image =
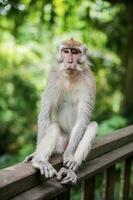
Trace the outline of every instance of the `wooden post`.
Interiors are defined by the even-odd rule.
[[[114,165],[110,167],[109,167],[106,172],[106,177],[105,192],[105,200],[114,200],[114,196],[115,182],[115,165]]]
[[[82,187],[82,198],[80,199],[85,200],[95,200],[95,176],[93,176],[89,178],[84,181]]]
[[[70,200],[70,188],[71,187],[67,186],[67,190],[59,195],[58,196],[56,199],[57,200]]]
[[[130,184],[131,170],[131,164],[133,157],[132,158],[130,157],[126,159],[125,158],[124,169],[122,172],[123,173],[122,176],[123,180],[122,187],[122,198],[120,199],[124,200],[128,200],[129,198]]]

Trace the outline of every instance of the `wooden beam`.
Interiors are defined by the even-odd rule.
[[[68,191],[67,187],[62,185],[55,180],[56,179],[52,179],[50,180],[46,181],[48,182],[43,182],[43,183],[39,185],[34,188],[33,188],[28,191],[24,192],[24,193],[17,196],[9,200],[28,200],[26,199],[31,200],[44,200],[42,199],[48,200],[55,199],[53,198],[59,196],[59,198],[64,196],[64,193],[68,192]]]
[[[0,196],[3,195],[3,199],[7,196],[11,198],[14,194],[14,196],[31,188],[45,181],[45,180],[44,176],[41,176],[38,170],[35,170],[31,165],[31,163],[25,164],[27,163],[22,163],[0,170]],[[118,148],[132,141],[133,141],[133,125],[130,126],[116,131],[111,134],[105,136],[100,138],[95,139],[90,155],[88,156],[88,160],[91,160],[103,155],[106,153]],[[57,169],[61,167],[62,163],[62,157],[57,156],[59,157],[54,157],[51,161],[55,168]],[[7,190],[8,190],[8,194],[7,195]]]
[[[103,171],[109,167],[113,165],[118,161],[127,157],[131,157],[129,156],[133,155],[133,142],[130,143],[111,152],[107,153],[106,154],[91,161],[86,162],[78,173],[78,182],[82,181],[82,180],[90,178],[90,177],[95,175],[98,173]],[[54,179],[52,179],[48,181],[25,192],[11,199],[12,200],[25,200],[30,199],[39,200],[43,199],[48,200],[55,197],[64,191],[65,192],[67,187],[62,185]],[[9,197],[7,193],[3,196],[2,194],[1,197],[1,198],[5,200],[10,198]],[[37,198],[36,199],[34,194],[36,194]],[[54,185],[53,183],[54,181]]]

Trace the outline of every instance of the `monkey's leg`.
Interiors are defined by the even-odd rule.
[[[98,124],[95,122],[91,122],[87,127],[85,132],[80,142],[81,143],[79,143],[74,155],[74,159],[69,161],[66,163],[66,167],[74,171],[79,167],[77,166],[80,166],[83,160],[85,160],[87,156],[91,149],[93,139],[94,139],[98,128]]]
[[[55,169],[53,167],[49,162],[49,159],[52,154],[54,151],[56,144],[58,140],[58,138],[61,133],[60,134],[60,129],[58,125],[59,124],[53,123],[48,128],[45,135],[37,146],[36,152],[34,157],[32,161],[32,163],[33,167],[38,168],[43,176],[44,173],[47,179],[48,178],[52,177],[57,173]]]

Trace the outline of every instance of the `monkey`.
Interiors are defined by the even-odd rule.
[[[86,158],[91,149],[92,143],[98,129],[98,125],[97,122],[91,120],[92,113],[94,109],[95,104],[96,90],[96,83],[94,75],[91,69],[90,65],[87,60],[87,49],[86,45],[78,41],[73,38],[67,40],[60,43],[57,48],[56,61],[54,66],[53,66],[49,75],[47,85],[43,93],[41,100],[41,105],[40,112],[38,118],[38,124],[37,145],[35,153],[25,158],[25,162],[31,160],[33,167],[39,169],[41,174],[44,174],[46,178],[50,178],[56,175],[58,180],[63,184],[72,183],[76,183],[77,177],[75,172]],[[53,167],[49,161],[49,159],[53,153],[63,154],[63,167],[57,172]],[[65,173],[65,179],[63,176]]]

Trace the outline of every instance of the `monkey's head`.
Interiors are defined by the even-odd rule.
[[[81,44],[80,42],[75,40],[72,37],[71,39],[64,41],[58,46],[57,60],[60,65],[60,70],[73,71],[77,70],[78,71],[83,71],[83,64],[86,63],[86,53],[87,49],[86,45]]]

